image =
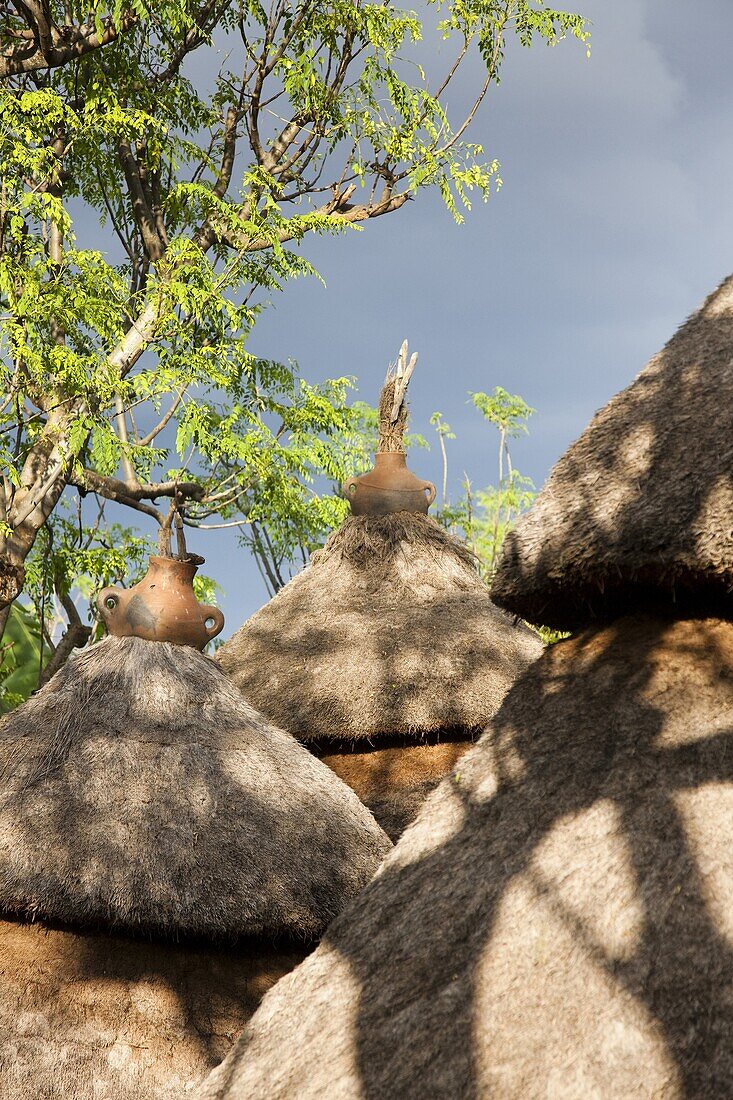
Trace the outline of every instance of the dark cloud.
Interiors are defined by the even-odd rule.
[[[456,227],[436,196],[424,195],[401,212],[342,238],[309,241],[306,252],[326,279],[325,289],[314,279],[291,285],[259,322],[250,346],[267,357],[296,358],[307,378],[358,374],[362,397],[374,400],[387,364],[405,335],[421,354],[412,393],[415,428],[429,435],[428,414],[439,408],[458,434],[450,449],[454,491],[464,469],[478,486],[495,478],[495,441],[466,402],[468,391],[501,385],[524,396],[537,410],[530,437],[515,446],[515,463],[540,485],[555,460],[608,397],[627,384],[684,317],[730,269],[733,252],[733,218],[727,192],[733,161],[733,88],[729,76],[733,34],[729,0],[703,0],[694,5],[666,0],[577,0],[594,25],[591,59],[577,42],[510,52],[501,88],[487,100],[472,136],[502,162],[503,189],[487,205],[477,204],[462,227]],[[265,599],[254,565],[227,531],[200,538],[209,572],[219,577],[226,591],[227,635]],[[437,449],[414,457],[413,466],[438,480],[439,456]],[[466,95],[471,73],[457,97]],[[436,53],[436,72],[445,60]]]

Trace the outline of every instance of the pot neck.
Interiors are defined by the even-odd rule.
[[[391,451],[382,451],[375,454],[375,466],[406,467],[406,462],[407,456],[405,452]]]
[[[149,569],[159,571],[164,571],[175,574],[187,580],[193,580],[198,568],[198,561],[192,558],[181,559],[173,557],[168,557],[157,555],[151,555],[149,562]]]

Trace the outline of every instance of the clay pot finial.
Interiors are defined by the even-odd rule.
[[[207,643],[222,631],[224,624],[224,615],[216,606],[199,604],[194,594],[193,579],[204,558],[186,551],[182,519],[174,504],[161,529],[158,542],[159,554],[150,556],[148,570],[144,578],[129,590],[111,585],[97,595],[97,606],[108,633],[116,637],[134,636],[153,641],[166,641],[203,650]],[[175,515],[178,554],[171,555],[171,524]]]
[[[348,478],[342,486],[342,491],[350,503],[352,514],[379,516],[401,511],[415,512],[426,514],[436,495],[435,486],[430,482],[419,479],[407,468],[404,438],[408,417],[406,393],[418,357],[416,352],[408,359],[408,342],[404,340],[396,363],[390,365],[380,394],[379,411],[379,444],[374,468],[361,476]]]

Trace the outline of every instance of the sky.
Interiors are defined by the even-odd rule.
[[[439,409],[458,437],[449,443],[450,485],[455,495],[464,470],[477,488],[496,479],[495,438],[468,401],[468,391],[502,387],[521,396],[536,409],[529,436],[513,446],[514,465],[540,488],[554,463],[602,404],[627,384],[733,265],[733,212],[729,182],[733,174],[733,82],[729,78],[733,23],[729,0],[579,0],[574,7],[592,20],[591,58],[577,41],[508,50],[501,85],[488,96],[469,136],[500,162],[503,187],[487,204],[478,203],[457,227],[437,195],[425,193],[396,213],[367,224],[362,232],[310,240],[303,249],[326,281],[302,280],[288,286],[259,320],[250,342],[251,351],[269,358],[296,359],[307,380],[357,374],[360,398],[374,402],[387,366],[405,337],[420,358],[411,386],[412,429],[430,437],[429,414]],[[268,598],[254,563],[230,531],[192,532],[189,547],[207,556],[206,572],[221,582],[226,638]],[[440,456],[436,442],[430,452],[414,452],[410,465],[422,476],[440,481]],[[455,93],[456,103],[480,77],[478,60]]]

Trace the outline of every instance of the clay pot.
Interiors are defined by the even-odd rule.
[[[379,516],[401,511],[413,512],[426,514],[437,493],[432,482],[421,480],[406,467],[406,454],[399,452],[383,452],[375,454],[375,468],[360,476],[348,478],[342,486],[343,492],[349,501],[353,515]]]
[[[148,640],[162,641],[191,646],[202,650],[208,642],[219,634],[224,625],[224,616],[218,608],[198,603],[193,590],[193,578],[203,559],[197,556],[178,558],[153,555],[150,559],[148,572],[138,584],[129,589],[111,586],[101,591],[97,597],[97,606],[109,634],[119,637],[134,636]]]

